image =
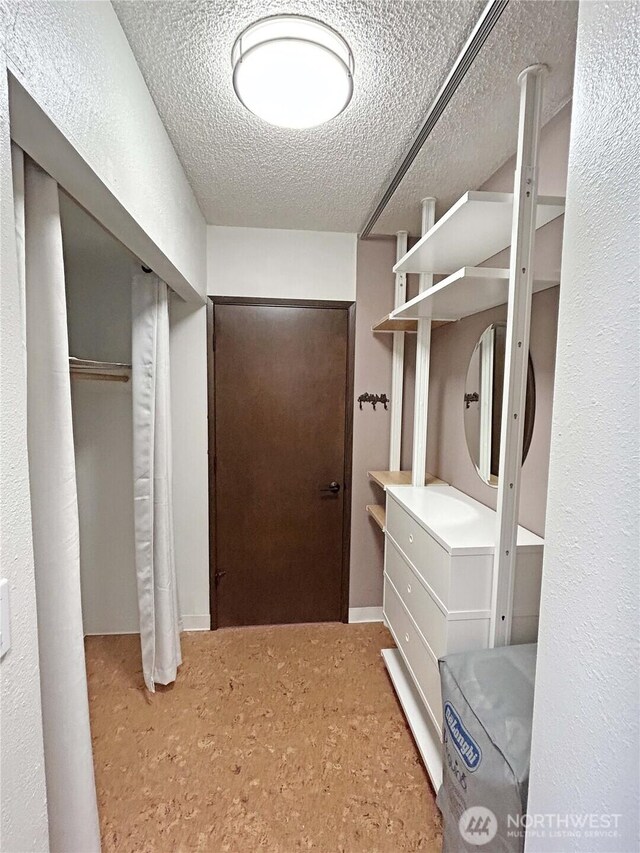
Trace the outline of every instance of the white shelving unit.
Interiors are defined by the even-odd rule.
[[[509,270],[484,267],[463,267],[439,283],[419,294],[407,303],[393,311],[390,317],[391,321],[408,320],[423,318],[429,318],[433,320],[452,321],[504,304],[508,301],[509,277]],[[533,280],[533,293],[558,285],[558,281]]]
[[[421,275],[421,292],[412,300],[398,304],[383,324],[393,329],[402,321],[416,321],[418,332],[433,321],[452,322],[500,305],[507,304],[506,341],[499,475],[494,546],[491,561],[491,588],[488,636],[489,648],[510,643],[513,618],[520,483],[526,390],[532,293],[557,285],[557,281],[535,281],[533,267],[536,230],[564,214],[564,198],[537,195],[542,92],[546,66],[536,65],[526,68],[517,79],[520,87],[520,112],[513,193],[469,191],[434,225],[423,216],[423,236],[412,249],[398,256],[393,270],[397,278],[412,273]],[[399,649],[384,649],[382,655],[435,789],[443,776],[440,734],[430,723],[429,710],[416,686],[420,678],[404,666]],[[385,622],[394,635],[398,647],[409,640],[409,624],[400,610],[388,610],[385,602]],[[428,401],[430,334],[425,334],[422,355],[426,369],[416,376],[416,400]],[[510,246],[509,270],[479,266]],[[417,419],[414,429],[414,461],[416,456],[416,442],[423,447],[426,442],[426,424]],[[394,523],[392,507],[383,527],[389,547]],[[423,484],[412,478],[414,487],[424,497]],[[448,277],[433,285],[431,275]]]
[[[511,245],[513,217],[513,194],[477,191],[469,191],[463,195],[407,253],[403,255],[393,268],[394,273],[420,273],[451,274],[465,267],[474,267]],[[565,199],[560,197],[539,196],[536,210],[536,230],[564,213]]]

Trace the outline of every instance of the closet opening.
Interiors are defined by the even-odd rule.
[[[80,563],[84,636],[139,633],[138,597],[136,587],[133,488],[133,425],[131,363],[132,310],[131,305],[132,274],[140,269],[139,264],[125,247],[64,192],[59,192],[66,289],[73,425],[80,534]]]

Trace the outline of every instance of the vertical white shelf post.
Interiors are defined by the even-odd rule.
[[[545,66],[535,65],[525,69],[518,78],[521,89],[517,155],[514,185],[514,196],[505,353],[505,365],[497,507],[497,540],[494,559],[490,642],[492,646],[502,646],[510,643],[513,602],[513,587],[515,566],[528,363],[534,251],[538,177],[538,156],[543,85]]]
[[[495,329],[492,328],[483,334],[479,357],[481,367],[480,372],[480,440],[479,465],[480,474],[486,482],[490,482],[491,476],[491,470],[493,414],[493,398],[492,390],[494,363]]]
[[[390,471],[399,471],[401,466],[402,417],[403,401],[404,347],[404,332],[394,332],[393,339],[392,371],[390,412],[390,448],[389,467]],[[395,273],[395,287],[394,308],[399,307],[407,300],[406,289],[406,273]],[[407,251],[407,240],[408,236],[406,231],[398,231],[397,236],[396,261],[400,259]]]
[[[422,486],[426,485],[426,463],[429,381],[431,338],[431,319],[419,319],[417,326],[414,419],[412,471],[412,486]],[[422,202],[422,235],[426,234],[435,223],[435,198],[424,198]],[[419,281],[419,291],[423,292],[433,285],[433,274],[421,273]]]

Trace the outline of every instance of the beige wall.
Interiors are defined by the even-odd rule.
[[[375,413],[369,403],[361,411],[357,402],[358,396],[365,392],[390,394],[392,335],[371,334],[371,326],[393,308],[394,278],[391,271],[395,258],[395,238],[358,242],[357,253],[353,449],[351,552],[350,585],[350,607],[380,606],[382,598],[383,536],[379,528],[365,510],[367,504],[384,502],[382,490],[367,479],[367,470],[384,470],[388,468],[390,427],[389,412],[377,405]]]
[[[538,192],[542,195],[564,195],[566,191],[570,137],[571,109],[573,104],[569,102],[545,125],[541,132],[539,154],[539,181]],[[499,168],[485,183],[480,189],[501,192],[513,192],[515,155]]]
[[[396,237],[389,237],[357,243],[356,315],[352,500],[350,588],[350,607],[380,607],[382,600],[384,538],[380,529],[365,510],[366,505],[373,503],[384,504],[385,500],[382,490],[367,478],[368,470],[387,470],[389,466],[390,412],[377,405],[375,413],[369,403],[361,411],[357,402],[358,396],[365,392],[391,395],[392,352],[393,338],[391,334],[372,334],[371,326],[393,309],[395,279],[392,270],[396,254]],[[410,470],[412,455],[413,415],[416,335],[405,335],[405,357],[401,467]],[[408,298],[418,292],[418,276],[408,276]]]

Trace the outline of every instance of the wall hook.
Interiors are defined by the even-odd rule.
[[[466,393],[464,396],[465,408],[468,409],[470,408],[470,403],[479,401],[479,392],[474,392],[472,393]]]
[[[376,410],[376,406],[378,403],[382,403],[386,411],[388,408],[388,404],[390,401],[386,394],[372,394],[368,392],[365,392],[358,397],[358,401],[360,410],[363,408],[362,403],[371,403],[374,411]]]

